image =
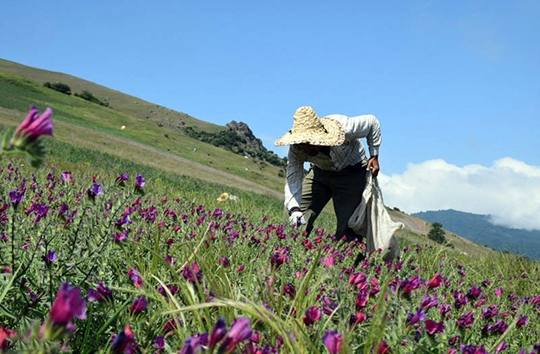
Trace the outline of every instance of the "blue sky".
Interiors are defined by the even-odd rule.
[[[199,119],[223,125],[233,120],[246,122],[269,149],[285,157],[286,149],[273,148],[273,141],[292,127],[292,114],[299,106],[310,105],[322,116],[334,113],[349,115],[375,114],[381,122],[383,135],[380,160],[382,171],[380,181],[386,204],[410,212],[451,208],[464,211],[493,215],[495,222],[517,227],[540,228],[540,221],[530,222],[540,215],[540,11],[540,0],[491,1],[274,1],[107,1],[77,2],[71,1],[3,0],[0,15],[0,58],[39,68],[71,74],[169,108],[187,113]]]

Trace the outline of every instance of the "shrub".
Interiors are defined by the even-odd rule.
[[[44,85],[46,87],[65,94],[70,95],[71,95],[71,90],[69,86],[65,84],[58,82],[55,83],[45,82]]]
[[[98,104],[102,106],[108,107],[109,105],[107,102],[103,102],[93,95],[90,91],[84,90],[83,89],[82,93],[75,93],[74,95],[90,102]]]

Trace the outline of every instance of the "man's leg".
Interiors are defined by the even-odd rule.
[[[346,242],[350,242],[357,238],[361,240],[363,235],[355,234],[353,230],[348,227],[348,222],[351,216],[362,200],[362,196],[366,182],[366,172],[364,168],[358,168],[352,171],[344,171],[335,173],[332,184],[332,197],[337,220],[336,236],[339,241],[345,235]]]
[[[313,167],[304,178],[302,189],[302,199],[300,207],[304,214],[304,217],[306,221],[306,230],[308,237],[314,227],[314,223],[320,213],[331,198],[331,189],[325,184],[324,177],[325,172],[315,167]]]

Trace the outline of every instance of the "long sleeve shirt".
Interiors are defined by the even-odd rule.
[[[345,134],[345,140],[342,145],[329,147],[329,155],[319,152],[316,156],[311,156],[304,152],[299,146],[291,145],[289,149],[288,156],[287,174],[285,188],[285,196],[284,205],[289,210],[294,207],[299,207],[301,201],[302,189],[302,185],[304,174],[304,162],[309,162],[318,167],[324,170],[333,171],[340,171],[349,166],[367,160],[363,144],[359,139],[366,138],[369,151],[371,157],[379,155],[379,147],[382,140],[379,122],[375,116],[371,115],[363,115],[352,117],[336,114],[324,117],[338,121],[343,127]]]

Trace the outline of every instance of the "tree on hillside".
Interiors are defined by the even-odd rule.
[[[437,222],[436,222],[434,223],[433,223],[431,228],[428,234],[428,238],[436,242],[441,244],[445,244],[447,242],[445,236],[445,232],[441,223]]]
[[[57,91],[68,95],[71,95],[71,90],[69,86],[65,84],[58,82],[55,83],[45,82],[44,85],[46,87]]]

